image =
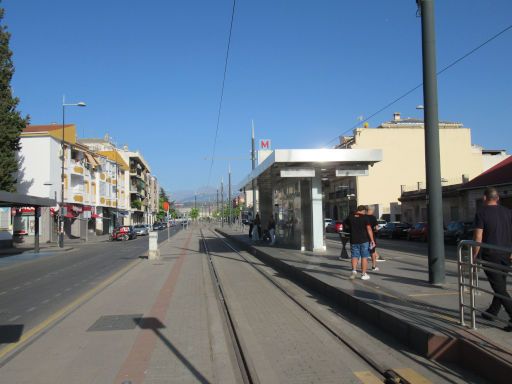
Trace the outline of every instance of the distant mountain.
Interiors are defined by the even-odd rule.
[[[197,189],[196,191],[192,190],[185,190],[171,191],[171,200],[181,203],[194,202],[195,198],[197,202],[206,202],[210,201],[212,202],[216,200],[216,189],[211,187],[204,186]],[[225,192],[227,193],[227,189]]]

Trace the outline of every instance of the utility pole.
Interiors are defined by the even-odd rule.
[[[252,170],[254,170],[256,166],[255,142],[254,123],[254,122],[252,119],[252,125],[251,146],[251,154],[252,166]],[[252,219],[254,220],[256,216],[256,207],[255,203],[256,199],[255,194],[256,196],[255,185],[255,181],[253,178],[252,183],[252,198],[253,212]]]
[[[232,194],[231,185],[231,168],[229,163],[228,172],[228,195],[229,213],[229,224],[231,227],[232,219],[232,209],[231,192]]]
[[[224,220],[224,196],[223,177],[221,180],[221,225],[223,228]]]
[[[217,187],[216,196],[216,210],[218,214],[219,212],[219,190]]]
[[[439,132],[437,88],[436,59],[434,12],[434,0],[416,0],[420,8],[422,27],[423,86],[424,108],[425,154],[427,189],[427,200],[429,229],[428,246],[429,282],[436,285],[445,284],[445,264],[442,197]]]
[[[195,192],[194,199],[194,209],[197,209],[197,192]]]

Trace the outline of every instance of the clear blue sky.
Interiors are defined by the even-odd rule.
[[[118,144],[142,151],[164,188],[171,190],[194,189],[206,185],[210,163],[203,158],[211,156],[232,2],[228,0],[176,1],[159,0],[135,1],[3,0],[2,5],[6,10],[5,22],[12,34],[11,46],[16,67],[13,87],[23,113],[30,114],[33,125],[60,121],[62,94],[70,101],[86,101],[87,109],[68,109],[68,121],[76,123],[80,134],[84,130],[87,137],[110,134]],[[359,115],[367,116],[421,81],[420,19],[416,17],[416,0],[309,0],[238,0],[218,142],[217,157],[247,157],[246,161],[232,160],[233,180],[238,182],[250,169],[250,121],[255,119],[257,138],[272,138],[273,148],[297,148],[320,147],[356,123]],[[509,31],[439,77],[440,119],[461,122],[472,128],[473,142],[488,148],[511,149],[512,135],[510,112],[512,97],[512,31]],[[512,23],[512,0],[477,1],[457,0],[438,1],[436,5],[438,69],[449,63]],[[415,105],[423,103],[420,89],[370,121],[371,127],[389,119],[394,111],[401,111],[403,116],[419,117]],[[227,160],[217,160],[214,165],[211,185],[227,175]]]

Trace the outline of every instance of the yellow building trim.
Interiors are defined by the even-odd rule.
[[[77,202],[83,202],[83,196],[81,195],[74,195],[73,198],[74,201]]]

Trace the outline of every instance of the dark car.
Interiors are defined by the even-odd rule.
[[[420,222],[413,225],[407,233],[407,239],[410,240],[414,240],[427,241],[428,239],[428,224],[424,222]]]
[[[400,222],[389,222],[381,229],[377,233],[378,238],[391,238],[389,239],[398,238],[405,238],[411,226],[409,224]]]
[[[453,221],[449,222],[444,232],[444,238],[446,242],[457,243],[462,240],[468,240],[473,238],[474,227],[473,222]]]
[[[326,227],[326,232],[329,233],[339,233],[343,231],[343,223],[342,221],[332,220],[328,223]]]
[[[133,226],[123,226],[115,228],[110,236],[111,241],[118,240],[129,240],[137,238],[137,234]]]
[[[153,230],[155,230],[155,231],[164,229],[163,225],[161,223],[157,222],[153,224]]]

